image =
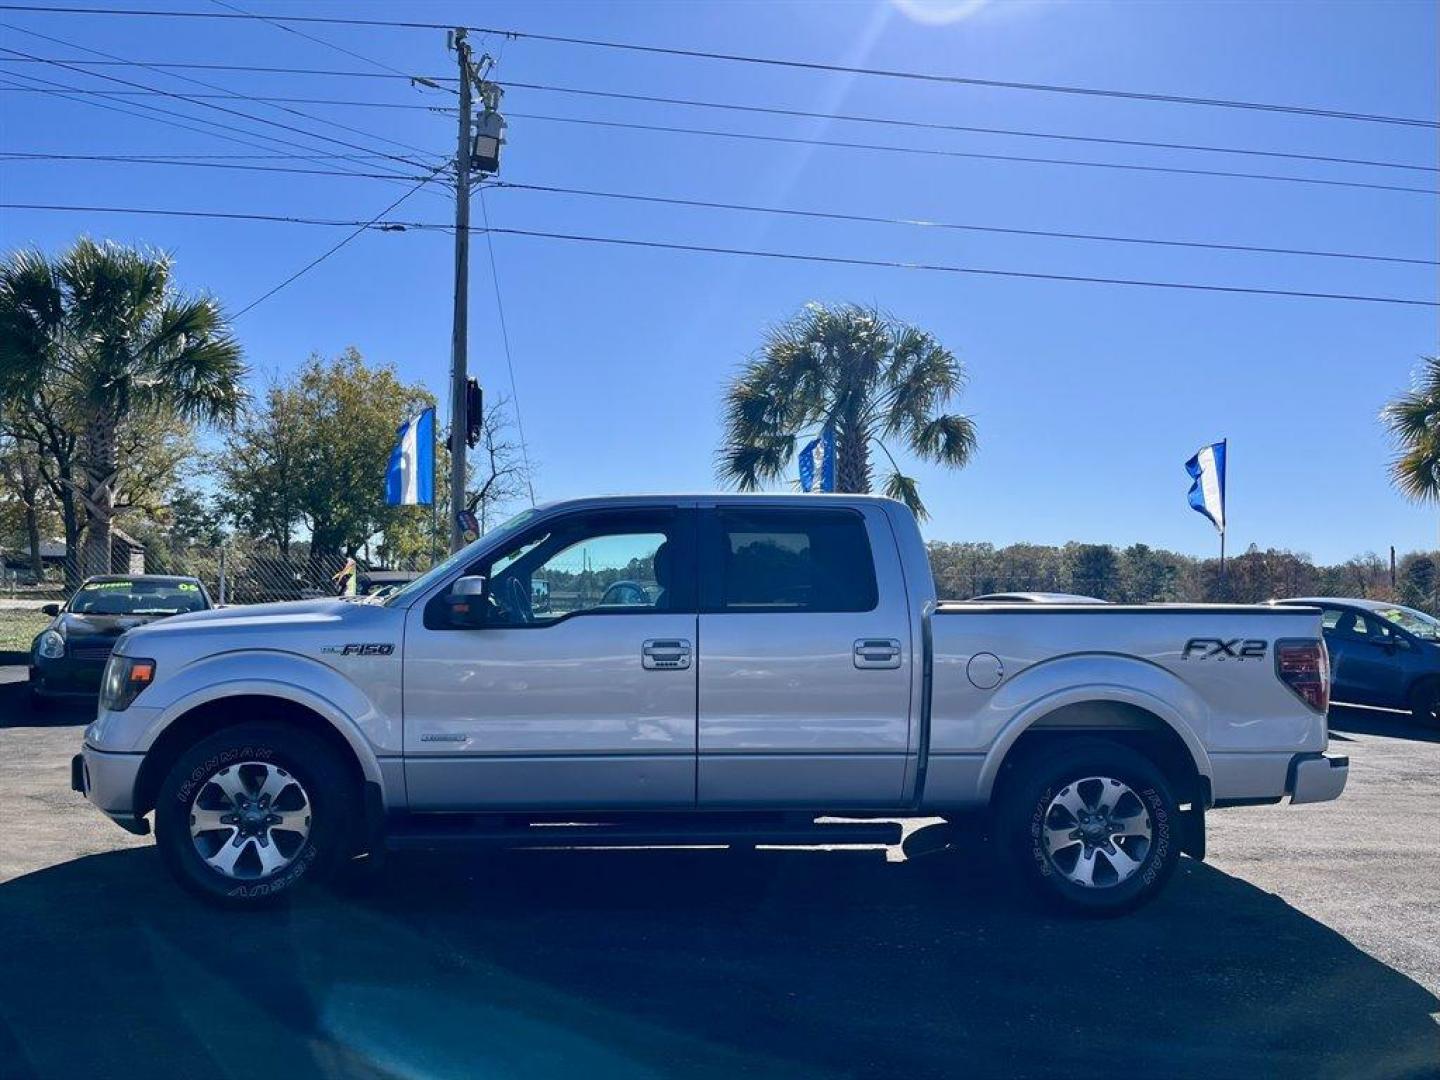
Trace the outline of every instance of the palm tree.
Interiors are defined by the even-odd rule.
[[[87,514],[84,563],[86,573],[109,572],[117,478],[124,466],[116,435],[128,421],[152,417],[173,417],[187,422],[231,419],[243,401],[241,348],[230,333],[218,303],[210,297],[182,295],[175,289],[169,255],[83,239],[53,262],[37,249],[14,252],[0,266],[0,398],[24,401],[41,388],[61,398],[68,423],[80,438],[80,490]]]
[[[960,361],[930,334],[873,310],[851,305],[833,308],[812,302],[791,320],[768,331],[761,353],[744,366],[727,393],[724,416],[725,442],[718,459],[721,480],[748,491],[786,474],[800,438],[829,428],[835,436],[836,490],[851,493],[870,493],[872,480],[871,447],[878,447],[890,466],[881,491],[905,503],[920,518],[927,516],[915,479],[902,472],[885,441],[899,439],[915,457],[955,467],[966,465],[976,449],[975,427],[970,417],[942,411],[965,386],[966,376]]]
[[[1425,357],[1410,389],[1384,406],[1381,417],[1393,440],[1397,453],[1390,466],[1390,479],[1405,497],[1422,502],[1440,501],[1440,357]]]

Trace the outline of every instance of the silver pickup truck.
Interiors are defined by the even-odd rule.
[[[1327,754],[1328,663],[1317,610],[1296,607],[1055,605],[939,602],[917,523],[901,504],[873,497],[804,495],[627,497],[578,500],[529,510],[379,603],[324,599],[185,614],[125,633],[107,667],[98,714],[73,765],[73,785],[127,830],[146,834],[151,810],[162,859],[181,883],[207,897],[245,907],[287,892],[355,855],[418,846],[494,844],[515,846],[873,844],[897,841],[902,817],[981,823],[1000,862],[1057,905],[1099,913],[1131,909],[1159,892],[1183,852],[1203,857],[1205,811],[1230,805],[1336,799],[1346,783],[1348,760]]]

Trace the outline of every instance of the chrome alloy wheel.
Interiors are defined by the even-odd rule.
[[[303,848],[311,827],[311,803],[302,785],[286,771],[268,763],[249,761],[220,768],[199,788],[190,808],[190,832],[197,851],[207,864],[227,877],[250,880],[267,877],[287,867]]]
[[[1153,824],[1147,807],[1134,791],[1123,782],[1109,777],[1088,777],[1066,786],[1051,801],[1045,812],[1041,841],[1048,861],[1068,882],[1085,887],[1111,887],[1126,881],[1141,867],[1151,847]]]

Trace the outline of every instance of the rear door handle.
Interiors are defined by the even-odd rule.
[[[684,639],[649,639],[644,642],[642,648],[642,667],[648,670],[687,670],[691,665],[691,646],[689,641]]]
[[[861,669],[895,669],[901,667],[902,651],[900,640],[895,639],[868,638],[855,640],[852,653],[854,666]]]

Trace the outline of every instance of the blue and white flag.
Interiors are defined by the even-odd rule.
[[[1209,518],[1222,535],[1225,531],[1226,449],[1226,440],[1201,448],[1186,464],[1186,470],[1194,481],[1188,493],[1189,504],[1196,510]]]
[[[826,427],[818,437],[802,449],[799,456],[799,473],[801,490],[805,492],[835,492],[835,441],[833,428]]]
[[[430,505],[434,499],[435,447],[435,411],[433,407],[425,410],[417,417],[401,425],[397,430],[397,443],[391,454],[386,475],[386,500],[389,505]]]

